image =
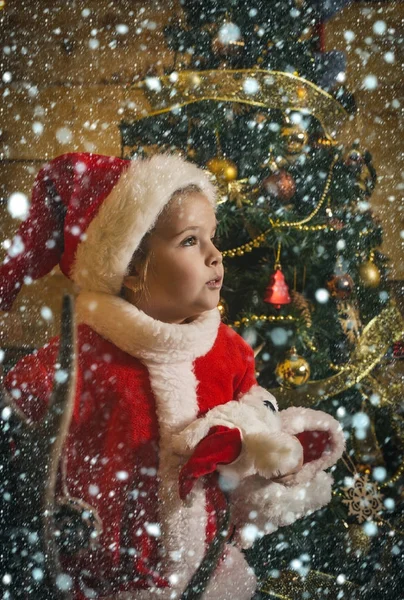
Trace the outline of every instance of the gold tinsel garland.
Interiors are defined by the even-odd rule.
[[[261,588],[260,593],[265,595],[269,598],[286,600],[290,600],[305,597],[301,594],[305,592],[310,592],[310,600],[324,600],[325,597],[336,598],[341,591],[348,594],[354,590],[358,590],[358,586],[350,581],[346,581],[337,583],[336,578],[323,572],[310,569],[306,577],[302,578],[296,571],[286,569],[281,572],[277,578],[269,578]]]
[[[349,362],[336,374],[326,379],[311,381],[299,388],[291,390],[283,388],[268,390],[275,395],[281,408],[293,405],[309,407],[347,390],[368,376],[375,367],[382,359],[393,342],[401,339],[404,334],[404,320],[394,301],[391,301],[388,307],[366,325],[351,355]]]
[[[404,419],[397,413],[397,409],[402,401],[402,383],[400,387],[400,393],[395,392],[391,385],[387,385],[379,381],[370,374],[361,381],[360,392],[364,400],[362,404],[362,412],[367,412],[367,405],[371,403],[370,393],[378,395],[378,407],[388,406],[394,412],[394,416],[391,422],[391,426],[397,437],[402,452],[404,449]],[[370,417],[370,425],[368,428],[366,438],[359,440],[352,430],[351,435],[352,445],[354,452],[355,462],[363,465],[365,455],[369,462],[369,454],[373,455],[371,461],[373,465],[384,465],[383,453],[377,438],[374,421]],[[389,479],[382,482],[379,487],[384,488],[395,485],[404,473],[404,459]],[[370,467],[365,463],[365,468],[370,474]],[[401,430],[397,431],[398,428],[397,423],[402,423]],[[369,394],[364,391],[364,388],[368,388]]]
[[[316,85],[305,79],[289,73],[256,69],[199,71],[186,70],[159,77],[149,77],[129,88],[127,107],[124,117],[129,120],[137,121],[149,116],[160,115],[193,103],[212,100],[216,102],[233,102],[271,109],[304,111],[308,111],[321,123],[327,139],[332,140],[337,126],[345,122],[349,115],[339,102]],[[134,90],[142,90],[149,104],[146,108],[138,106],[131,101],[130,94]]]

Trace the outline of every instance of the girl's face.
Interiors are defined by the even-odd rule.
[[[128,288],[137,286],[140,280],[144,281],[145,290],[137,300],[135,295],[133,303],[151,317],[168,323],[180,323],[193,320],[205,311],[215,308],[218,304],[223,280],[223,268],[221,254],[214,245],[214,238],[216,227],[216,217],[212,206],[205,196],[197,192],[193,192],[185,196],[173,199],[158,220],[156,226],[150,235],[147,243],[148,263],[145,270],[145,263],[135,266],[136,275],[126,277],[124,283]]]

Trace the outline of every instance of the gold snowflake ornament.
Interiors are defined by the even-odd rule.
[[[360,319],[359,312],[358,308],[353,303],[347,302],[338,302],[338,310],[339,320],[342,329],[344,333],[352,344],[355,344],[360,336],[361,328],[362,327]]]
[[[356,516],[359,523],[376,518],[381,511],[383,507],[382,501],[383,497],[377,485],[369,480],[369,475],[356,473],[353,478],[353,484],[343,488],[345,498],[341,501],[348,506],[348,515],[352,515]]]

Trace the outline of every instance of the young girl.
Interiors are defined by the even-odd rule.
[[[247,600],[253,596],[257,581],[239,548],[251,545],[257,535],[267,534],[329,502],[332,478],[323,471],[341,456],[344,441],[338,423],[322,412],[292,408],[278,413],[275,398],[256,384],[253,351],[233,330],[221,323],[217,308],[223,279],[222,257],[215,245],[215,190],[204,171],[176,156],[158,155],[148,160],[130,161],[88,154],[68,154],[55,159],[41,170],[34,185],[30,215],[18,231],[18,247],[24,251],[12,254],[0,268],[1,308],[9,309],[25,277],[39,278],[59,263],[63,272],[77,284],[78,368],[74,411],[64,457],[65,487],[70,495],[94,506],[103,524],[97,546],[63,562],[65,570],[73,576],[75,598],[129,598],[134,600],[178,598],[199,565],[216,530],[216,497],[224,487],[232,504],[231,528],[232,536],[203,596],[204,600]],[[22,359],[8,375],[5,384],[29,419],[38,420],[44,415],[52,387],[58,348],[57,337],[31,356]]]

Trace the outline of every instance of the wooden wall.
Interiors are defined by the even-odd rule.
[[[1,38],[3,53],[0,152],[1,167],[0,186],[3,203],[0,207],[0,233],[2,241],[10,239],[20,223],[11,218],[4,203],[11,193],[18,191],[29,195],[37,171],[46,160],[65,152],[85,151],[120,156],[120,138],[118,126],[125,108],[132,103],[141,103],[141,98],[129,90],[129,84],[150,72],[163,72],[163,65],[172,64],[173,58],[165,46],[162,30],[169,10],[174,10],[168,2],[108,0],[89,0],[85,2],[74,2],[63,0],[8,0],[2,13]],[[0,314],[0,328],[3,332],[3,346],[23,345],[38,347],[48,338],[58,333],[61,298],[66,291],[73,291],[72,285],[56,268],[50,275],[23,288],[10,314]],[[43,307],[50,308],[55,318],[45,320]],[[0,251],[0,260],[6,255],[3,247]]]
[[[384,230],[384,243],[382,248],[391,259],[391,279],[404,280],[404,145],[403,141],[404,127],[403,111],[404,107],[404,3],[391,1],[379,3],[354,3],[333,18],[326,26],[326,49],[340,49],[346,52],[348,62],[346,86],[354,93],[358,108],[358,116],[341,135],[341,139],[346,141],[358,138],[363,146],[371,152],[378,175],[377,187],[371,198],[372,207],[382,223]]]
[[[61,153],[81,150],[113,155],[120,155],[119,121],[133,104],[141,104],[143,98],[129,89],[129,84],[151,71],[162,72],[164,65],[174,65],[173,57],[165,46],[162,30],[170,10],[180,14],[176,1],[94,0],[76,2],[62,0],[6,0],[5,8],[0,12],[2,57],[0,159],[0,189],[3,202],[0,206],[0,232],[2,241],[10,239],[18,226],[18,220],[11,218],[6,208],[6,202],[11,193],[18,191],[28,195],[35,175],[43,162]],[[402,82],[402,47],[398,41],[403,35],[404,6],[381,3],[352,4],[326,25],[326,49],[343,49],[348,55],[347,85],[356,95],[360,116],[340,135],[347,141],[356,137],[372,152],[379,175],[379,185],[371,200],[386,229],[384,249],[392,258],[392,278],[404,280],[404,267],[401,261],[404,224],[402,189],[403,156],[401,143],[403,87]],[[58,333],[58,316],[62,293],[73,288],[57,269],[51,275],[23,289],[11,313],[0,316],[0,328],[3,332],[3,344],[10,346],[40,346],[49,336]],[[373,27],[378,20],[395,30],[390,36],[374,34]],[[376,76],[378,84],[375,90],[368,90],[362,80],[370,73]],[[387,61],[384,54],[394,52],[394,62]],[[50,308],[54,316],[49,319],[44,307]],[[0,251],[0,260],[5,256],[4,246]]]

